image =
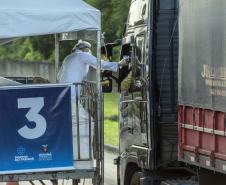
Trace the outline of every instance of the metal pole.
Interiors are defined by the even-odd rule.
[[[102,93],[101,96],[101,108],[102,106],[101,113],[102,111],[101,120],[101,131],[102,129],[101,136],[101,152],[102,158],[101,156],[102,161],[101,166],[102,182],[101,180],[102,184],[103,185],[104,185],[104,97]]]
[[[88,114],[89,118],[89,159],[92,159],[92,152],[91,149],[92,151],[92,147],[91,144],[92,146],[93,134],[91,132],[92,127],[91,114],[91,106],[90,108],[91,102],[91,91],[92,90],[88,89],[89,94],[87,95],[89,96],[88,99],[88,112],[89,116]]]
[[[57,75],[59,67],[59,39],[58,34],[55,34],[55,82],[57,82]]]
[[[79,112],[79,102],[80,104],[79,100],[79,96],[78,98],[80,92],[79,92],[78,88],[79,84],[74,84],[76,89],[76,113],[77,127],[77,142],[78,156],[78,160],[80,160],[80,128],[79,115],[80,117]]]
[[[101,46],[101,32],[99,29],[97,32],[97,68],[96,72],[97,88],[97,119],[99,134],[99,139],[98,139],[100,146],[100,161],[101,165],[100,177],[101,179],[100,184],[104,184],[104,159],[103,142],[103,130],[102,113],[102,100],[101,93],[102,95],[101,82]]]

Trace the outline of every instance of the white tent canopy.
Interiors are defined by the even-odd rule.
[[[87,4],[81,0],[17,0],[1,0],[0,11],[0,39],[2,39],[29,36],[44,35],[60,33],[76,31],[81,30],[100,30],[101,27],[100,22],[100,12],[96,9]]]

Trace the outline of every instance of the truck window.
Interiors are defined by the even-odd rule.
[[[157,3],[160,5],[158,5],[160,9],[165,9],[165,10],[169,9],[173,10],[172,9],[178,8],[178,5],[177,0],[162,0]]]
[[[133,61],[132,66],[132,76],[136,78],[140,77],[142,75],[141,72],[142,69],[141,69],[143,65],[144,59],[143,54],[144,56],[144,36],[142,35],[143,36],[138,36],[136,39],[135,56],[135,61]]]
[[[138,59],[140,63],[144,63],[144,35],[140,36],[139,35],[136,39],[136,56]]]
[[[144,75],[145,69],[146,67],[144,58],[145,52],[144,50],[145,46],[145,42],[144,35],[141,35],[136,37],[136,41],[135,54],[134,61],[132,61],[132,78],[134,79],[134,83],[132,83],[133,87],[131,87],[131,90],[134,91],[141,91],[141,87],[143,86],[142,78],[143,80],[145,73]]]
[[[126,76],[121,83],[121,90],[132,92],[141,92],[142,87],[144,82],[146,70],[145,52],[144,50],[145,48],[145,36],[143,35],[139,35],[141,36],[137,36],[135,42],[136,43],[134,48],[130,48],[131,50],[132,55],[130,64],[127,75]]]
[[[147,7],[147,2],[143,0],[134,0],[136,1],[132,1],[130,8],[130,11],[129,11],[127,23],[128,23],[128,27],[136,26],[142,24],[144,24],[146,21],[148,16],[147,15],[148,10],[147,12],[148,5]]]

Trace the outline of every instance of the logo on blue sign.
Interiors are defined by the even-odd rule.
[[[48,145],[46,144],[47,145],[42,145],[42,152],[47,153],[48,151]]]
[[[26,152],[26,150],[23,146],[19,146],[17,149],[17,154],[20,156],[24,155]]]

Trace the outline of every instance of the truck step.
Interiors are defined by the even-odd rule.
[[[192,180],[171,180],[167,181],[169,180],[162,182],[161,181],[161,185],[198,185],[200,184],[196,181]]]

